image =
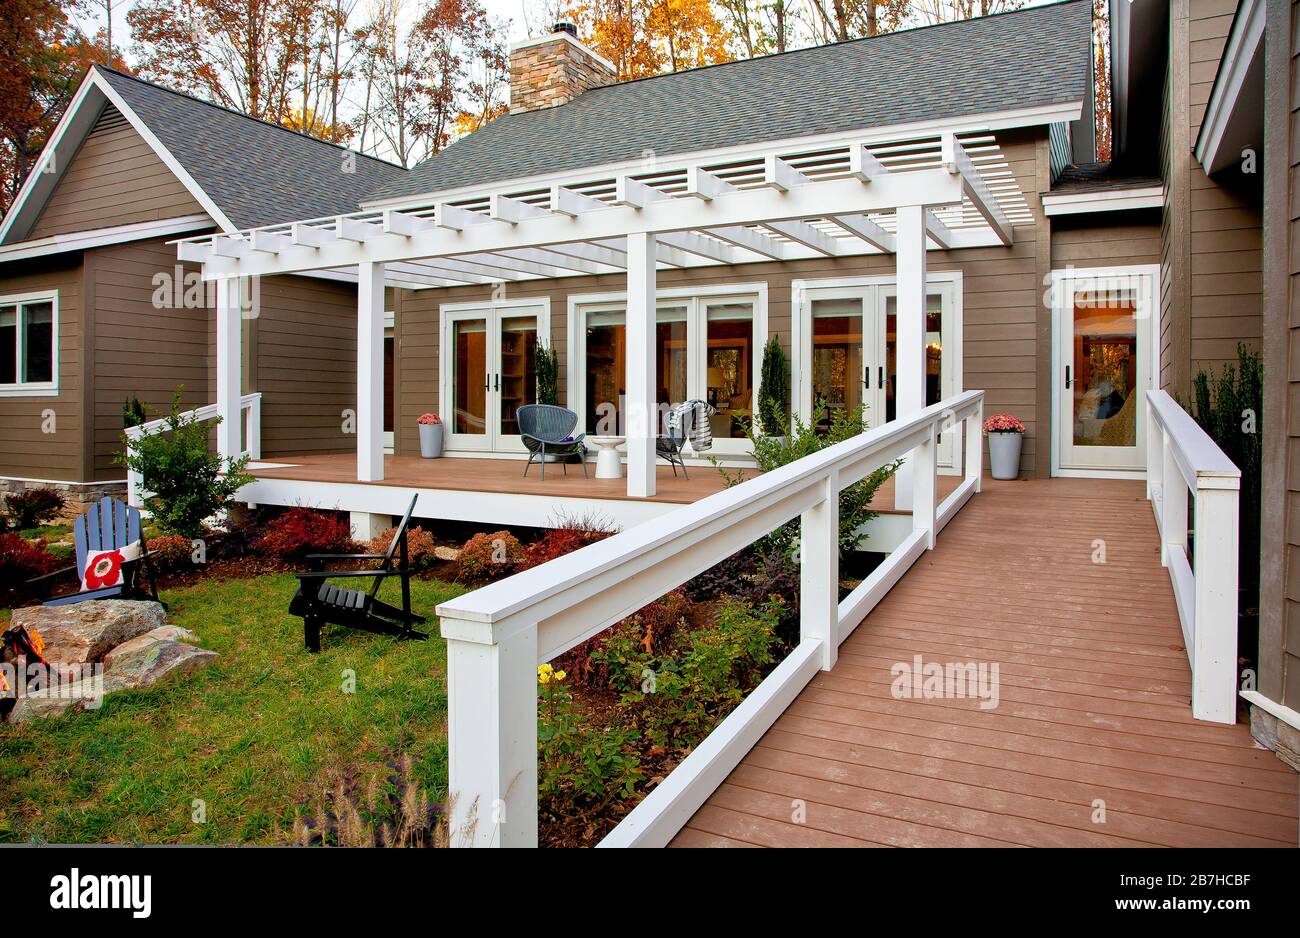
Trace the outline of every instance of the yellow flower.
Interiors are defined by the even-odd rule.
[[[543,673],[539,673],[538,680],[540,684],[545,685],[550,682],[550,675]]]
[[[538,666],[538,671],[539,675],[544,674],[550,674],[553,669],[549,663],[545,663]]]
[[[555,681],[563,681],[566,676],[566,672],[562,670],[554,672],[554,677]]]

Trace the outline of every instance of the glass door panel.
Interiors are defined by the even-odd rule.
[[[863,352],[865,299],[860,297],[811,299],[811,353],[810,368],[812,391],[812,423],[816,428],[829,429],[832,414],[838,411],[850,411],[862,404],[865,378]]]
[[[447,357],[451,366],[450,441],[452,448],[489,449],[491,444],[488,419],[489,396],[491,391],[488,355],[488,319],[482,316],[467,316],[454,318],[450,326],[451,342]]]
[[[951,286],[945,284],[926,293],[926,320],[923,338],[925,350],[924,402],[927,407],[959,392],[950,359],[953,353],[952,331],[954,324],[950,319],[955,313],[945,314],[945,308],[951,309]],[[884,367],[881,407],[887,421],[897,420],[897,292],[895,286],[882,287],[884,299],[883,348]],[[941,467],[953,467],[955,430],[948,430],[941,435],[938,450],[938,462]]]
[[[536,356],[538,340],[538,323],[536,314],[504,316],[500,321],[499,348],[500,352],[499,373],[499,414],[497,425],[499,437],[518,438],[520,432],[517,417],[518,408],[525,405],[537,403]]]
[[[661,414],[665,414],[668,407],[688,400],[690,396],[688,389],[688,306],[658,307],[656,317],[656,400]]]
[[[710,421],[715,447],[726,450],[725,440],[745,440],[748,427],[754,417],[755,389],[754,360],[755,347],[753,302],[749,301],[725,301],[705,304],[705,376],[706,398],[718,412]]]

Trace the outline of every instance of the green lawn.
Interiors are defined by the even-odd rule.
[[[308,655],[302,647],[301,621],[284,612],[297,582],[291,576],[275,575],[163,591],[174,622],[198,633],[202,645],[222,655],[216,664],[167,687],[111,694],[99,710],[15,726],[0,724],[0,841],[151,843],[276,843],[291,829],[297,808],[311,805],[321,789],[345,769],[368,776],[394,754],[409,754],[416,761],[415,773],[435,801],[445,797],[447,771],[445,653],[432,612],[437,603],[462,591],[462,587],[437,581],[413,581],[413,606],[431,619],[427,642],[402,642],[366,633],[327,628],[320,655]],[[206,823],[192,820],[196,798],[206,803]],[[355,694],[343,691],[347,670],[355,671]]]

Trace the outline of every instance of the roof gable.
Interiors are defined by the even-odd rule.
[[[1082,102],[1090,91],[1091,0],[1069,2],[844,42],[590,89],[565,105],[501,117],[372,193],[370,202],[641,159],[649,152],[659,158],[738,145]]]
[[[35,239],[114,226],[137,224],[205,213],[204,208],[113,105],[106,103],[98,118],[53,187],[28,235]]]
[[[98,130],[103,136],[91,146],[119,147],[118,157],[152,176],[153,183],[140,192],[138,199],[164,205],[176,195],[178,185],[192,198],[178,214],[193,213],[195,203],[225,231],[356,211],[364,194],[405,174],[404,168],[163,88],[101,66],[93,66],[87,74],[0,227],[0,245],[78,229],[61,226],[58,233],[41,226],[51,203],[64,199],[63,179],[85,175],[72,167]],[[116,138],[101,121],[104,114],[118,114],[130,128],[118,124]],[[101,226],[91,214],[71,223],[85,223],[87,229]],[[160,163],[167,174],[156,172]]]

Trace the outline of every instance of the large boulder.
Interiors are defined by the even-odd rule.
[[[50,662],[76,664],[98,661],[110,650],[121,644],[165,625],[165,612],[158,602],[109,599],[89,601],[63,606],[26,607],[13,610],[11,622],[37,632],[44,642],[43,656]]]
[[[166,625],[133,638],[112,649],[103,656],[103,663],[107,669],[111,669],[115,660],[123,659],[165,641],[193,643],[198,642],[198,636],[191,631],[174,625]]]
[[[35,691],[18,698],[7,718],[10,723],[19,723],[31,720],[96,709],[102,705],[102,698],[113,692],[133,686],[127,680],[104,674],[98,684],[92,676],[70,683],[50,691]]]
[[[125,686],[140,688],[153,686],[165,680],[180,678],[213,663],[218,656],[215,652],[182,642],[150,635],[143,635],[112,650],[106,659],[107,668],[106,677],[125,682]]]

